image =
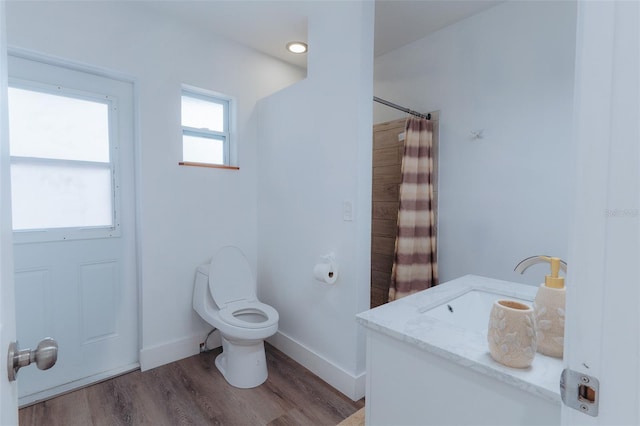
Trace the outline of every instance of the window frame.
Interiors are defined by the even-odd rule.
[[[35,157],[21,156],[10,156],[10,166],[17,163],[28,164],[59,165],[86,167],[93,167],[97,169],[110,169],[111,225],[82,226],[70,227],[22,229],[18,230],[12,229],[14,243],[35,243],[60,241],[119,237],[121,233],[120,222],[120,190],[118,146],[118,126],[117,117],[118,101],[117,97],[97,92],[74,89],[69,87],[40,81],[35,81],[18,78],[10,77],[8,81],[8,87],[99,103],[107,105],[107,109],[109,152],[109,162]]]
[[[180,118],[181,132],[182,136],[181,143],[181,154],[182,161],[178,163],[181,165],[192,165],[216,167],[233,167],[234,132],[233,131],[235,124],[235,98],[227,95],[194,86],[183,84],[181,87],[180,105],[182,110],[182,100],[185,96],[224,106],[223,107],[223,131],[221,132],[205,128],[194,128],[183,124],[182,112]],[[223,163],[215,163],[202,161],[184,160],[184,136],[191,136],[222,141],[223,147]]]

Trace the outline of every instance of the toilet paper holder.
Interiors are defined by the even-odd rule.
[[[315,279],[319,281],[323,282],[327,284],[334,284],[337,278],[338,270],[338,266],[336,262],[334,253],[329,253],[329,254],[321,256],[319,261],[314,267],[313,274]]]
[[[331,253],[320,257],[320,259],[322,263],[326,263],[333,267],[329,272],[329,276],[333,278],[333,275],[337,273],[337,268],[335,260],[335,256],[334,253]]]

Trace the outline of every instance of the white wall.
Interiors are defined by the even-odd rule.
[[[258,269],[260,298],[277,309],[280,315],[279,331],[271,342],[354,400],[364,396],[364,338],[356,323],[354,315],[369,308],[370,224],[373,28],[373,4],[369,2],[325,2],[309,10],[309,50],[307,79],[261,101],[259,105],[260,131],[258,187]],[[338,281],[330,287],[313,279],[312,270],[319,257],[333,251],[340,266]],[[354,221],[343,221],[343,201],[354,203]]]
[[[195,353],[208,328],[192,309],[191,299],[196,265],[208,260],[218,247],[232,243],[243,249],[255,268],[257,260],[257,196],[256,192],[257,164],[257,135],[255,107],[257,100],[302,78],[304,71],[207,33],[203,33],[161,15],[145,10],[144,3],[104,2],[11,2],[7,4],[9,45],[124,73],[136,79],[139,120],[138,197],[141,256],[138,261],[142,279],[141,286],[141,359],[143,370]],[[180,94],[183,83],[235,96],[238,103],[238,171],[177,166],[181,156]]]
[[[512,1],[504,3],[375,59],[374,91],[377,96],[419,111],[440,111],[439,238],[439,261],[441,282],[469,273],[532,284],[539,284],[549,269],[542,266],[533,267],[522,276],[512,271],[522,258],[538,254],[554,255],[567,259],[569,200],[569,148],[572,124],[572,98],[575,53],[576,5],[571,1],[543,2]],[[386,107],[374,105],[374,122],[387,121],[404,115]],[[484,129],[484,139],[472,140],[469,132]]]

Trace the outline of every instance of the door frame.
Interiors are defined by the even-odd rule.
[[[575,425],[639,424],[640,420],[640,390],[637,385],[640,375],[640,313],[640,268],[637,263],[640,256],[640,147],[640,5],[636,2],[578,2],[574,107],[574,124],[573,141],[574,171],[572,226],[569,241],[566,330],[564,365],[569,369],[600,379],[599,414],[594,417],[562,405],[562,425]]]

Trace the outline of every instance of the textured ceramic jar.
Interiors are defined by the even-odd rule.
[[[535,316],[533,308],[519,302],[507,300],[497,300],[493,305],[490,316],[487,338],[491,355],[496,361],[510,367],[525,368],[530,366],[534,358],[537,347],[537,342]]]

